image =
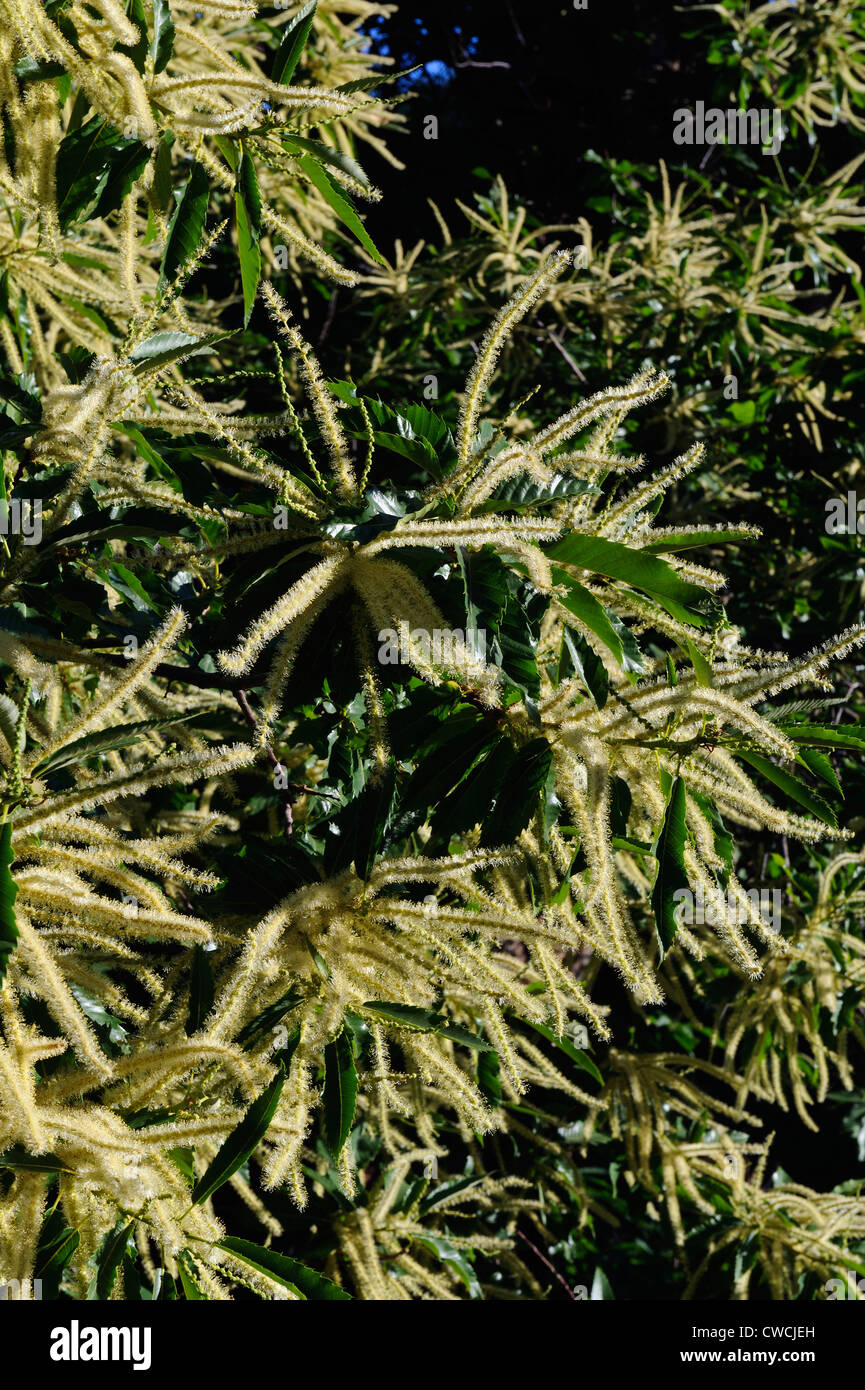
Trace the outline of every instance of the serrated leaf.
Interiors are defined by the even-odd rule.
[[[48,1173],[70,1173],[74,1171],[66,1162],[52,1154],[31,1155],[20,1145],[16,1145],[0,1154],[0,1169],[4,1168],[14,1170]]]
[[[598,709],[605,707],[609,692],[609,677],[601,660],[581,634],[565,627],[562,634],[563,643],[570,656],[575,672],[580,678]]]
[[[166,729],[191,717],[182,715],[175,719],[150,719],[93,732],[61,748],[38,763],[33,770],[35,776],[44,777],[63,768],[80,762],[88,757],[131,746],[139,742],[144,733],[157,729]]]
[[[5,977],[10,957],[18,941],[19,933],[14,908],[18,890],[11,871],[13,859],[11,822],[5,821],[0,828],[0,985]]]
[[[192,1204],[197,1205],[208,1199],[215,1191],[231,1178],[250,1157],[266,1134],[277,1108],[285,1080],[285,1069],[281,1064],[277,1075],[248,1109],[243,1118],[223,1143],[202,1177],[196,1184],[192,1194]]]
[[[736,756],[746,762],[787,795],[833,829],[837,829],[837,818],[833,809],[818,793],[812,791],[794,777],[777,766],[767,758],[753,752],[736,749]]]
[[[160,269],[159,289],[174,278],[196,254],[203,238],[210,188],[210,181],[204,168],[196,162],[193,166],[188,180],[177,195],[176,206],[169,225],[165,248]]]
[[[295,1259],[270,1249],[266,1249],[246,1240],[234,1237],[230,1237],[216,1243],[218,1247],[234,1255],[245,1263],[274,1279],[307,1300],[351,1301],[351,1295],[328,1279]]]
[[[345,1026],[336,1039],[325,1047],[324,1054],[325,1077],[322,1098],[327,1148],[335,1160],[339,1157],[353,1126],[355,1113],[358,1085],[351,1035]]]
[[[842,788],[830,759],[827,754],[815,748],[804,747],[799,750],[799,759],[814,775],[818,777],[838,793],[842,794]]]
[[[546,552],[552,561],[598,574],[608,579],[621,582],[648,593],[677,620],[699,627],[715,624],[723,613],[713,596],[706,590],[681,578],[672,566],[657,557],[605,538],[573,533],[556,543]]]
[[[702,687],[712,688],[714,684],[712,669],[710,663],[690,640],[686,639],[687,649],[695,675],[696,683]]]
[[[526,1023],[553,1044],[583,1070],[587,1072],[599,1085],[604,1086],[603,1077],[595,1063],[583,1050],[579,1049],[565,1036],[556,1034],[552,1029],[545,1025],[526,1019]]]
[[[141,342],[130,353],[129,360],[133,363],[136,374],[163,367],[181,359],[203,351],[207,347],[225,337],[225,333],[214,333],[198,337],[178,331],[169,331],[155,334]]]
[[[62,232],[86,217],[104,217],[119,208],[150,158],[150,152],[143,142],[123,135],[100,116],[93,116],[81,126],[67,133],[60,144],[57,154],[57,181],[56,192],[59,222]]]
[[[673,779],[662,826],[652,850],[658,864],[657,873],[651,896],[661,962],[674,942],[679,925],[676,915],[676,892],[680,890],[691,891],[684,860],[684,851],[687,835],[685,815],[686,807],[686,794],[684,781],[678,776]]]
[[[271,71],[271,82],[288,85],[307,42],[317,7],[317,0],[309,0],[283,29],[280,45],[275,55]]]
[[[422,1236],[415,1237],[418,1243],[435,1255],[441,1262],[455,1272],[469,1292],[471,1299],[483,1299],[483,1293],[475,1272],[468,1260],[465,1252],[456,1247],[444,1237],[426,1233]]]
[[[261,271],[260,237],[261,233],[261,197],[254,164],[248,148],[242,141],[237,175],[235,201],[238,249],[244,304],[244,328],[248,325],[256,297]]]
[[[109,1299],[115,1283],[118,1269],[122,1261],[136,1223],[132,1221],[125,1226],[120,1223],[104,1238],[96,1257],[96,1275],[94,1283],[88,1293],[88,1297],[103,1301]]]
[[[149,49],[153,62],[154,73],[158,74],[163,71],[172,57],[176,33],[168,0],[153,0],[154,33]]]
[[[304,1000],[302,995],[290,991],[258,1014],[238,1033],[236,1041],[245,1051],[251,1050],[264,1034],[273,1030],[284,1016]]]
[[[309,155],[299,157],[298,162],[305,175],[326,201],[336,215],[353,234],[372,258],[380,265],[386,265],[386,261],[376,247],[346,195],[340,191],[323,167]]]
[[[355,159],[339,150],[326,145],[320,141],[306,138],[291,132],[282,135],[282,145],[290,151],[302,151],[312,155],[321,162],[326,162],[352,178],[366,188],[370,187],[369,179],[362,167]]]
[[[791,723],[778,721],[777,725],[792,741],[809,747],[846,748],[855,751],[865,752],[865,729],[859,727],[841,726],[820,726],[807,723]]]
[[[547,739],[539,738],[530,741],[518,751],[499,792],[494,806],[484,820],[480,842],[481,847],[493,848],[514,842],[522,831],[528,826],[537,807],[537,800],[549,774],[553,755]]]
[[[417,1007],[382,1001],[369,1001],[362,1006],[378,1015],[406,1027],[420,1031],[430,1031],[482,1052],[493,1051],[491,1045],[478,1035],[450,1022],[447,1016]]]
[[[193,962],[190,980],[189,1007],[185,1026],[186,1036],[191,1036],[199,1030],[213,1005],[215,988],[209,952],[200,945],[196,945],[193,952]]]

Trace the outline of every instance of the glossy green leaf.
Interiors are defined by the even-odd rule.
[[[242,141],[236,185],[235,202],[238,250],[244,303],[244,326],[248,325],[256,297],[261,271],[261,252],[259,243],[261,234],[261,197],[254,164],[248,146]]]
[[[317,8],[317,0],[309,0],[286,25],[283,29],[280,45],[275,55],[270,75],[272,82],[289,85],[301,55],[306,45]]]
[[[326,1143],[333,1157],[337,1159],[342,1151],[354,1123],[358,1084],[351,1037],[348,1029],[344,1028],[337,1038],[326,1046],[324,1052],[325,1079],[322,1099],[323,1105]]]
[[[164,70],[172,56],[176,34],[168,0],[153,0],[154,33],[150,43],[150,53],[153,60],[154,73],[158,74]]]
[[[96,1257],[96,1277],[87,1297],[103,1301],[109,1299],[115,1283],[118,1269],[122,1261],[135,1227],[135,1222],[131,1221],[125,1225],[121,1222],[103,1239]]]
[[[310,156],[301,156],[298,162],[307,178],[318,190],[339,219],[353,234],[372,258],[381,265],[387,264],[376,247],[346,195],[342,193],[321,165]]]
[[[431,1031],[479,1051],[493,1051],[494,1049],[480,1036],[452,1023],[447,1016],[417,1007],[382,1001],[371,1001],[364,1004],[364,1008],[380,1016],[388,1019],[402,1026],[420,1031]]]
[[[278,1106],[285,1079],[285,1069],[281,1064],[278,1073],[261,1094],[250,1106],[243,1118],[223,1143],[202,1177],[195,1185],[192,1195],[192,1205],[197,1205],[208,1199],[213,1193],[233,1176],[250,1157],[266,1134]]]
[[[10,957],[16,946],[19,935],[14,906],[17,897],[18,889],[11,871],[11,866],[14,857],[12,847],[12,823],[5,820],[0,829],[0,985],[5,977]]]
[[[160,269],[160,288],[173,279],[194,257],[202,243],[210,190],[210,181],[204,167],[194,162],[189,178],[176,197],[176,206],[169,225],[163,257]]]
[[[217,1243],[218,1248],[226,1250],[252,1267],[270,1276],[305,1299],[312,1301],[351,1301],[351,1295],[322,1275],[296,1260],[271,1249],[266,1249],[249,1241],[234,1237],[229,1237]]]
[[[189,1005],[185,1028],[187,1036],[191,1036],[201,1028],[213,1005],[215,988],[211,963],[211,953],[198,944],[193,950],[193,961],[190,982]]]
[[[214,333],[197,337],[180,331],[168,331],[155,334],[139,343],[130,353],[129,359],[134,365],[136,374],[162,367],[204,351],[208,347],[226,335],[222,333]]]
[[[754,752],[737,749],[736,756],[748,764],[798,804],[802,806],[819,819],[833,828],[837,828],[837,818],[833,809],[825,799],[765,757]]]
[[[678,776],[673,779],[661,829],[652,851],[657,860],[658,868],[651,896],[660,960],[664,958],[674,942],[678,929],[676,892],[680,890],[691,891],[684,860],[684,850],[687,838],[686,818],[686,794],[684,781]]]
[[[716,624],[722,612],[714,597],[706,590],[681,578],[672,566],[657,557],[604,538],[580,534],[572,534],[555,543],[547,552],[550,559],[559,564],[570,565],[634,587],[649,594],[677,620],[700,627]]]
[[[546,783],[552,763],[552,750],[546,738],[539,738],[531,741],[519,750],[500,789],[494,806],[484,820],[480,843],[482,847],[494,848],[513,843],[529,824],[537,808],[538,797]]]

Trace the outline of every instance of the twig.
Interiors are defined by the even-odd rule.
[[[575,374],[581,382],[586,383],[587,379],[552,329],[548,329],[548,337],[564,358]]]
[[[572,1301],[579,1301],[573,1291],[559,1272],[552,1264],[523,1232],[518,1230],[517,1235],[527,1244],[537,1257],[563,1286]]]

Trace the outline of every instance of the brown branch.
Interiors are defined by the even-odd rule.
[[[538,1258],[562,1285],[565,1289],[569,1297],[573,1301],[579,1301],[571,1288],[561,1274],[543,1254],[523,1232],[518,1230],[517,1234],[521,1240],[525,1242]]]

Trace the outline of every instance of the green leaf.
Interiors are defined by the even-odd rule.
[[[110,1296],[116,1280],[117,1271],[126,1252],[129,1241],[134,1231],[135,1222],[131,1221],[126,1225],[119,1224],[104,1238],[96,1257],[96,1275],[95,1282],[88,1293],[88,1298],[94,1298],[101,1301],[107,1300]]]
[[[450,1022],[447,1016],[417,1007],[382,1001],[371,1001],[362,1005],[365,1009],[408,1028],[420,1031],[431,1031],[479,1051],[485,1052],[494,1050],[491,1045],[478,1035]]]
[[[614,1295],[608,1279],[600,1267],[596,1267],[594,1274],[590,1295],[590,1300],[595,1301],[607,1301],[614,1300]]]
[[[861,752],[865,751],[865,729],[855,726],[820,726],[808,723],[791,723],[779,721],[777,726],[794,742],[811,747],[845,748]]]
[[[779,768],[767,758],[753,752],[736,749],[736,756],[747,763],[792,799],[825,823],[837,829],[837,818],[830,804],[817,793],[812,791],[788,773]]]
[[[194,949],[190,983],[189,1006],[185,1029],[187,1036],[191,1036],[199,1030],[213,1005],[215,986],[210,961],[210,952],[198,944]]]
[[[328,1279],[295,1259],[270,1249],[266,1249],[246,1240],[234,1237],[230,1237],[216,1243],[218,1247],[234,1255],[260,1272],[264,1273],[308,1300],[351,1301],[351,1295]]]
[[[0,828],[0,984],[5,977],[10,957],[15,948],[19,935],[14,908],[18,889],[11,872],[11,865],[13,861],[12,840],[12,823],[6,820]]]
[[[553,568],[553,578],[556,585],[567,585],[567,594],[556,594],[557,601],[576,617],[608,647],[620,665],[623,661],[623,647],[619,636],[612,624],[604,607],[590,591],[573,579],[565,571]]]
[[[277,1108],[285,1080],[285,1070],[281,1063],[278,1073],[261,1094],[250,1106],[243,1118],[223,1143],[203,1176],[196,1184],[192,1194],[192,1204],[197,1205],[206,1200],[234,1174],[250,1157],[266,1134]]]
[[[319,141],[302,137],[292,132],[282,135],[282,144],[289,151],[301,151],[311,154],[318,160],[329,164],[353,178],[365,188],[370,188],[369,179],[360,164],[350,156]]]
[[[162,367],[186,357],[201,352],[213,343],[226,336],[224,333],[214,333],[198,337],[178,331],[159,332],[144,340],[133,349],[128,358],[134,365],[136,374]]]
[[[150,719],[93,732],[57,750],[34,766],[34,775],[42,778],[64,767],[77,764],[86,758],[133,745],[139,742],[143,734],[152,730],[169,728],[191,716],[180,716],[176,719]]]
[[[339,219],[347,226],[371,257],[381,265],[387,264],[376,247],[346,195],[341,192],[321,165],[310,156],[300,156],[298,163],[309,180],[318,190]]]
[[[477,1080],[478,1088],[490,1107],[494,1109],[500,1107],[502,1096],[502,1087],[500,1077],[501,1068],[498,1055],[494,1050],[480,1052],[477,1064]]]
[[[120,206],[150,158],[150,153],[146,145],[136,139],[124,136],[100,116],[93,116],[87,122],[66,134],[57,151],[56,197],[61,230],[65,231],[74,223],[88,217],[105,217]]]
[[[43,1228],[34,1264],[34,1276],[42,1282],[42,1299],[57,1299],[64,1270],[80,1244],[80,1233],[66,1224],[59,1206],[55,1206],[48,1215]]]
[[[425,1234],[421,1237],[415,1237],[418,1243],[435,1255],[442,1263],[454,1271],[468,1290],[472,1299],[483,1299],[483,1293],[474,1270],[468,1260],[465,1252],[456,1247],[444,1237]]]
[[[678,776],[673,780],[662,826],[652,851],[658,862],[658,869],[651,896],[651,902],[655,918],[656,933],[661,962],[674,942],[678,929],[675,894],[679,890],[691,890],[684,861],[684,851],[687,835],[685,815],[686,807],[686,794],[684,781]]]
[[[465,732],[451,738],[418,763],[411,778],[405,787],[401,802],[401,811],[424,810],[436,804],[464,780],[478,762],[489,750],[499,736],[487,721],[479,720]]]
[[[159,289],[175,277],[197,252],[203,238],[210,188],[209,178],[203,167],[196,162],[192,167],[189,179],[177,195],[176,207],[170,222],[160,272]]]
[[[138,29],[139,37],[132,45],[118,45],[119,51],[128,55],[139,74],[143,74],[145,70],[148,51],[148,35],[146,14],[144,9],[143,0],[129,0],[127,7],[127,16]]]
[[[814,774],[830,786],[835,792],[842,794],[842,788],[830,759],[826,753],[814,748],[801,748],[799,755],[800,761]]]
[[[16,1145],[0,1155],[0,1169],[4,1168],[14,1170],[48,1173],[57,1173],[61,1172],[70,1173],[74,1171],[70,1166],[61,1159],[52,1154],[31,1155],[20,1145]]]
[[[324,1112],[326,1143],[334,1159],[338,1159],[354,1124],[358,1084],[350,1032],[344,1026],[342,1031],[336,1039],[325,1047],[324,1055],[325,1077],[322,1100]]]
[[[598,709],[605,707],[609,691],[609,678],[602,661],[581,634],[566,627],[563,631],[563,643],[569,654],[576,673],[583,682]]]
[[[65,73],[64,64],[48,60],[40,60],[30,57],[25,57],[14,64],[13,69],[14,74],[22,84],[33,81],[42,81],[52,79]]]
[[[548,1026],[526,1019],[525,1023],[552,1043],[578,1066],[589,1074],[599,1085],[604,1086],[603,1076],[594,1062],[585,1052],[575,1046],[567,1036],[557,1034]]]
[[[381,844],[396,789],[396,767],[392,762],[375,777],[370,777],[360,794],[345,808],[348,821],[343,828],[343,846],[339,855],[339,866],[347,868],[352,861],[358,878],[368,878]]]
[[[420,1205],[420,1212],[423,1217],[450,1198],[460,1193],[482,1185],[484,1181],[483,1175],[479,1176],[468,1175],[453,1180],[437,1184],[433,1191],[424,1197]],[[497,1053],[483,1054],[482,1062],[488,1062],[491,1057],[496,1064],[498,1063]]]
[[[248,325],[255,300],[261,273],[261,253],[259,244],[261,232],[261,198],[254,164],[246,144],[241,141],[241,152],[236,184],[235,202],[238,248],[244,303],[244,328]]]
[[[304,995],[288,992],[253,1018],[238,1034],[236,1041],[245,1051],[250,1051],[264,1035],[274,1029],[285,1015],[303,1001]]]
[[[722,614],[720,607],[708,591],[681,578],[668,563],[650,554],[604,538],[573,533],[557,542],[547,552],[550,559],[559,564],[570,565],[634,587],[649,594],[677,620],[699,627],[716,624]]]
[[[714,835],[714,847],[723,865],[722,869],[716,872],[722,889],[726,890],[732,869],[733,857],[733,837],[726,827],[714,801],[710,796],[698,793],[692,793],[695,801],[707,816],[712,824]]]
[[[712,688],[714,684],[712,669],[710,664],[699,650],[690,640],[686,639],[687,649],[695,675],[696,682],[699,686]]]
[[[172,19],[168,0],[153,0],[154,31],[149,50],[153,61],[154,73],[157,74],[163,71],[172,57],[175,37],[175,26]]]
[[[539,738],[530,741],[518,751],[499,793],[494,806],[484,820],[480,843],[481,847],[492,848],[514,842],[530,822],[536,809],[539,795],[546,783],[552,763],[552,750],[546,738]]]
[[[275,83],[289,85],[300,57],[307,42],[317,7],[317,0],[309,0],[283,29],[281,43],[275,55],[271,71],[271,80]]]

